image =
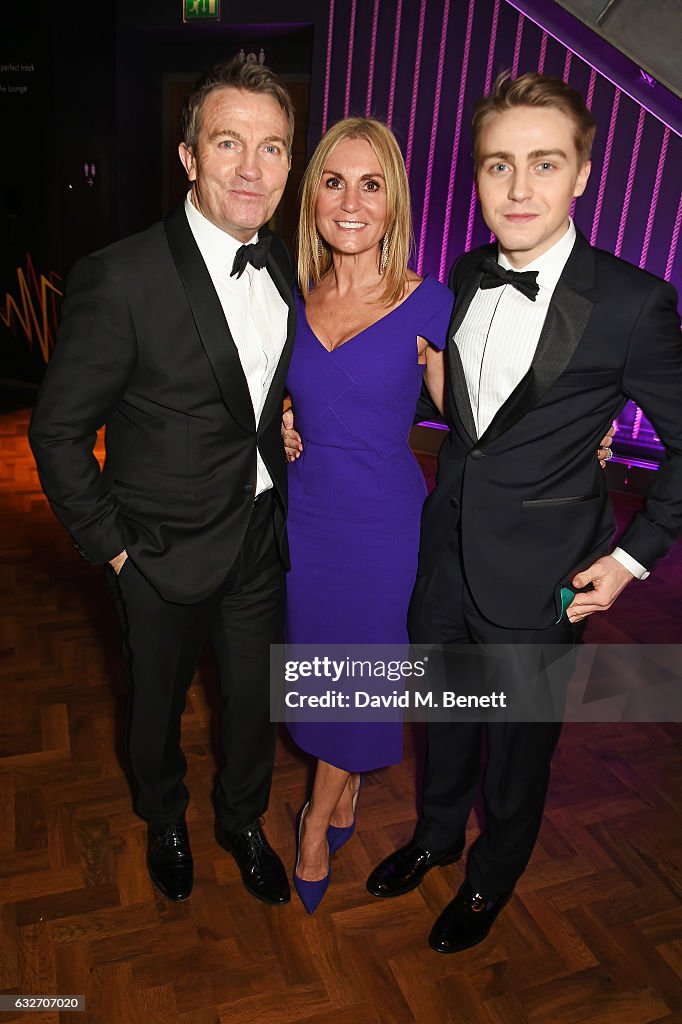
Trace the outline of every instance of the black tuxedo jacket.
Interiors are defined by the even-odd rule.
[[[543,628],[559,620],[560,590],[578,571],[609,551],[615,527],[604,476],[595,456],[596,444],[629,398],[635,400],[651,420],[668,453],[642,510],[619,542],[629,554],[648,569],[667,551],[682,528],[682,343],[673,287],[605,252],[591,248],[580,233],[555,290],[530,368],[481,437],[477,438],[463,369],[454,337],[479,286],[481,259],[497,254],[493,244],[462,255],[451,268],[450,285],[456,297],[448,334],[449,401],[452,415],[451,430],[441,450],[436,488],[427,500],[423,514],[419,572],[430,572],[447,544],[459,533],[466,580],[482,613],[495,624],[516,628]],[[419,411],[422,419],[430,411],[422,405]]]
[[[287,469],[280,436],[282,401],[295,328],[291,265],[283,243],[274,236],[266,268],[289,308],[286,342],[257,428],[240,359],[217,295],[181,205],[165,221],[81,260],[70,275],[58,339],[32,419],[30,439],[43,487],[53,509],[86,559],[104,563],[124,549],[165,600],[192,604],[211,594],[223,582],[241,547],[255,492],[257,447],[272,478],[276,495],[276,525],[283,564],[289,567],[285,524]],[[106,460],[102,473],[92,451],[97,429],[106,423]]]

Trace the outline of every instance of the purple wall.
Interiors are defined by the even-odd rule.
[[[315,143],[326,127],[348,114],[374,115],[387,120],[397,134],[405,155],[411,187],[416,239],[415,270],[445,279],[450,265],[460,252],[490,240],[477,206],[472,184],[470,124],[472,107],[501,69],[511,68],[514,74],[537,69],[563,78],[587,97],[598,124],[591,179],[575,210],[575,222],[592,243],[673,282],[678,288],[682,282],[682,246],[678,246],[682,216],[679,168],[682,164],[682,139],[609,80],[505,0],[330,0],[326,71],[318,120],[311,125],[311,143]],[[654,461],[661,448],[648,421],[631,404],[619,422],[618,449],[623,453]]]

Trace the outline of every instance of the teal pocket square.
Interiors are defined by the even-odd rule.
[[[575,597],[575,592],[571,589],[565,586],[560,589],[561,607],[561,612],[557,624],[559,623],[564,616],[568,608],[571,604]]]

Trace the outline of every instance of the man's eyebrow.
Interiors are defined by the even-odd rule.
[[[532,151],[528,154],[528,159],[532,160],[552,156],[558,156],[567,159],[567,155],[563,150],[556,148],[552,149],[539,149]]]
[[[495,152],[487,153],[481,155],[481,161],[486,161],[492,159],[502,160],[507,161],[512,161],[513,158],[511,153],[504,151],[499,151]]]
[[[218,138],[225,137],[233,138],[241,142],[245,141],[244,136],[238,131],[227,128],[218,128],[209,134],[209,142]],[[260,140],[259,144],[276,142],[286,147],[287,143],[285,139],[278,135],[270,135]]]
[[[567,159],[567,154],[561,149],[556,148],[554,149],[537,149],[528,153],[526,159],[533,160],[551,156],[558,156]],[[499,151],[490,153],[483,154],[480,161],[486,161],[492,159],[501,160],[510,162],[514,162],[514,155],[506,151]]]
[[[223,136],[228,136],[236,139],[240,141],[244,141],[244,137],[238,131],[227,128],[220,127],[213,130],[209,135],[210,140]]]

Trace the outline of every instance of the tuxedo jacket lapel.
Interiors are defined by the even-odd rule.
[[[278,406],[278,411],[281,415],[281,401],[293,349],[296,324],[296,311],[293,290],[277,261],[270,250],[266,264],[267,270],[280,295],[287,305],[288,309],[286,341],[280,356],[265,402],[259,424],[267,423],[274,410],[274,406]]]
[[[213,370],[225,404],[237,421],[246,429],[255,431],[255,417],[246,379],[235,343],[233,339],[220,302],[187,220],[183,207],[179,206],[165,220],[165,229],[172,257],[184,287],[200,339]]]
[[[460,421],[472,441],[476,441],[477,433],[463,366],[455,338],[457,332],[463,321],[470,304],[477,291],[483,274],[477,270],[466,278],[456,297],[448,332],[448,365],[452,398]]]

